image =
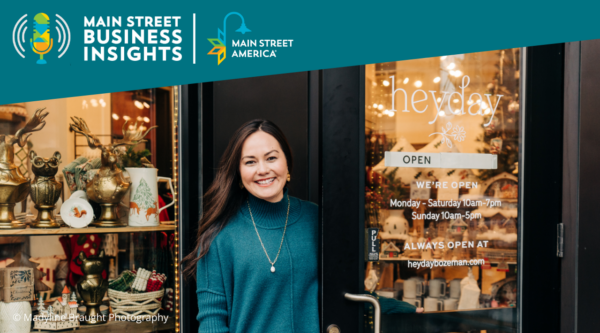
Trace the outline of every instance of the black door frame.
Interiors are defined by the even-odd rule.
[[[598,201],[598,188],[600,188],[600,179],[597,174],[600,163],[600,130],[600,113],[598,109],[600,98],[598,91],[600,84],[600,65],[598,61],[600,54],[600,40],[583,41],[567,43],[565,47],[565,84],[564,91],[565,97],[564,133],[563,212],[562,216],[565,230],[564,253],[561,275],[562,282],[561,325],[561,333],[598,331],[595,302],[600,297],[600,293],[595,276],[600,273],[597,263],[597,255],[600,251],[600,244],[596,236],[600,230],[600,225],[597,221]]]
[[[202,142],[199,135],[203,123],[200,108],[200,84],[180,85],[179,94],[180,116],[178,136],[180,149],[179,160],[180,179],[179,184],[179,215],[181,228],[179,234],[181,247],[179,253],[179,263],[189,253],[193,251],[197,229],[197,222],[200,216],[201,208],[201,199],[202,177],[200,177],[200,160],[202,153]],[[182,273],[183,267],[179,268],[179,279],[181,283],[180,302],[180,315],[179,324],[180,332],[191,332],[198,331],[198,325],[196,321],[196,316],[198,312],[197,302],[195,294],[196,284],[194,278],[185,278]]]
[[[520,221],[527,221],[521,229],[520,270],[525,271],[520,280],[520,310],[513,318],[520,318],[519,325],[521,332],[556,332],[560,324],[560,262],[556,255],[556,225],[561,222],[562,190],[562,152],[564,43],[527,48],[524,69],[524,112],[523,116],[525,136],[521,146],[521,152],[526,151],[524,162],[520,165],[524,197],[520,195],[523,209]],[[338,325],[344,333],[363,332],[363,305],[345,300],[344,293],[363,294],[364,266],[363,250],[364,218],[364,66],[323,70],[322,81],[321,149],[322,191],[321,206],[322,231],[321,238],[321,264],[322,274],[321,309],[322,333],[326,332],[330,324]],[[475,311],[439,314],[402,315],[397,322],[407,329],[413,328],[422,333],[428,322],[446,323],[443,329],[461,331],[491,328],[487,325],[471,325]]]

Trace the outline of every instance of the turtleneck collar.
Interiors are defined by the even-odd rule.
[[[258,228],[273,229],[282,228],[285,226],[288,209],[288,197],[290,205],[289,211],[288,226],[296,221],[300,215],[301,207],[300,203],[297,198],[289,197],[288,188],[284,188],[283,198],[278,202],[272,203],[254,196],[248,192],[247,201],[242,204],[241,211],[244,217],[252,223],[248,207],[249,203],[252,212],[252,216]]]

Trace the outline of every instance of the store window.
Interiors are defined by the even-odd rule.
[[[0,106],[0,296],[0,327],[13,327],[19,332],[50,331],[88,326],[86,330],[137,331],[143,332],[179,331],[178,317],[179,285],[177,265],[179,243],[178,190],[178,87],[158,88],[31,102]]]
[[[425,315],[433,313],[468,313],[474,318],[488,318],[489,328],[516,328],[516,313],[519,291],[517,280],[518,244],[520,228],[518,212],[520,123],[519,93],[520,81],[520,48],[366,65],[365,76],[366,215],[365,220],[366,245],[365,288],[383,297],[394,298],[424,308]],[[393,331],[399,322],[397,316],[383,316],[383,327]]]

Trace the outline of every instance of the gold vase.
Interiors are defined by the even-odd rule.
[[[126,194],[131,186],[131,182],[125,179],[121,170],[117,166],[117,155],[120,153],[119,146],[127,146],[136,145],[147,141],[143,139],[157,125],[152,127],[143,132],[144,127],[136,122],[131,130],[127,125],[127,120],[123,126],[123,139],[108,145],[102,145],[99,139],[91,133],[86,123],[83,119],[76,117],[71,117],[73,122],[70,126],[71,130],[76,132],[85,136],[88,142],[89,147],[93,149],[101,149],[101,166],[97,173],[86,185],[86,191],[88,198],[100,204],[102,210],[98,219],[90,225],[97,227],[124,227],[128,225],[120,221],[117,213],[117,209],[122,199]]]
[[[115,169],[107,168],[103,166],[93,178],[86,184],[86,191],[88,198],[100,204],[101,208],[101,213],[97,220],[91,223],[92,226],[101,227],[124,227],[128,225],[121,222],[117,214],[118,205],[127,193],[132,182],[127,181],[120,169],[116,168]]]
[[[31,228],[59,228],[60,226],[54,219],[53,213],[56,203],[60,197],[62,192],[62,184],[55,180],[55,175],[58,170],[58,166],[61,161],[61,155],[57,150],[51,158],[44,158],[36,155],[35,151],[31,151],[29,155],[32,162],[32,170],[35,178],[31,183],[31,196],[32,200],[35,204],[35,208],[39,211],[35,220],[32,224]]]
[[[77,285],[77,290],[79,294],[84,301],[84,305],[86,306],[86,310],[82,324],[89,325],[94,325],[103,324],[108,321],[108,317],[101,314],[100,308],[103,298],[107,291],[109,284],[107,280],[102,277],[102,273],[106,267],[106,258],[102,249],[98,256],[93,256],[87,257],[83,251],[79,254],[78,258],[82,263],[76,262],[80,266],[83,273],[83,278]]]
[[[14,208],[15,204],[24,200],[30,192],[30,179],[23,176],[14,163],[14,144],[18,144],[22,148],[27,144],[27,140],[31,134],[27,134],[43,129],[46,123],[43,119],[48,115],[48,112],[43,113],[43,109],[37,109],[35,114],[14,136],[0,135],[0,229],[21,229],[27,226],[17,221],[14,216]]]

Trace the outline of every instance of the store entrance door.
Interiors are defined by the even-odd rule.
[[[556,225],[560,222],[562,158],[562,135],[543,135],[549,131],[562,132],[562,76],[553,74],[562,73],[562,44],[526,49],[513,49],[385,63],[323,71],[321,154],[322,281],[321,304],[322,332],[558,332],[560,313],[559,260],[556,256]]]

